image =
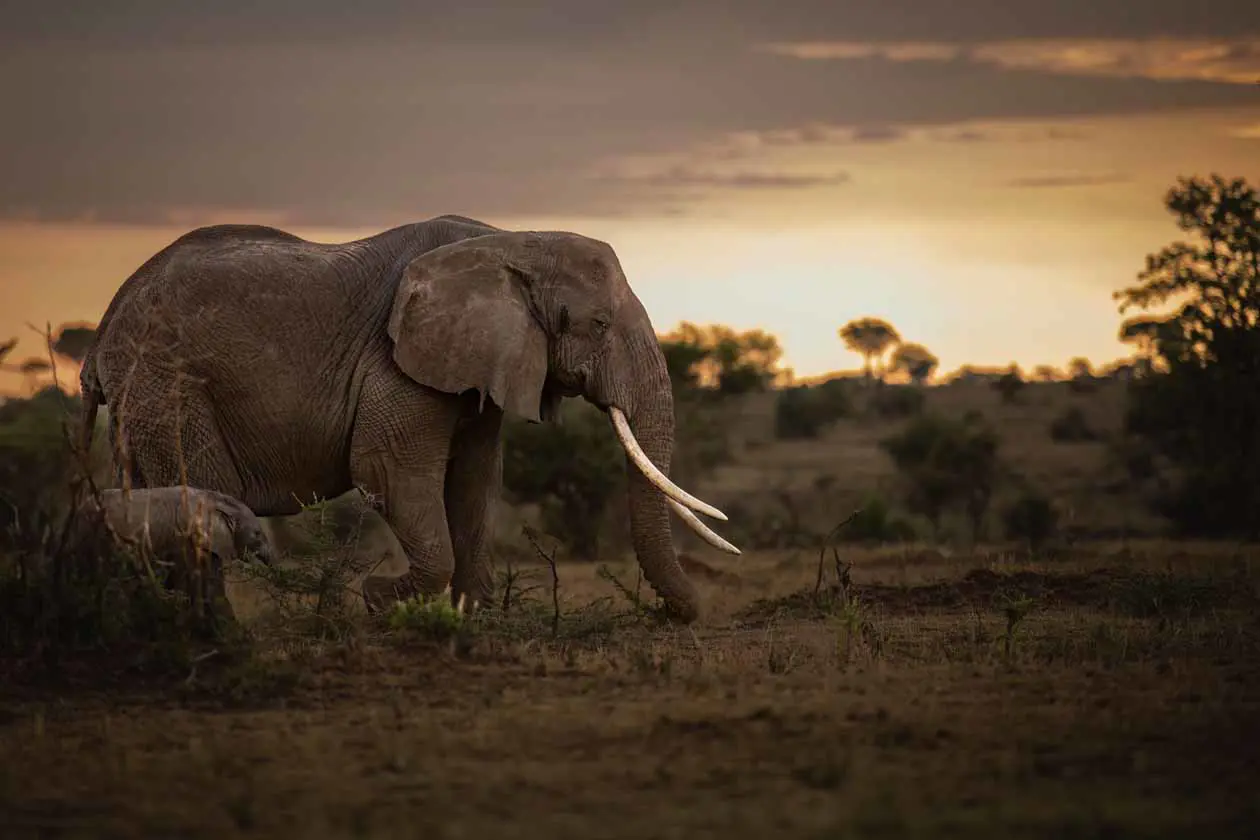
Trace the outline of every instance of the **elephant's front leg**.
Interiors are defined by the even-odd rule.
[[[493,515],[500,491],[502,467],[500,434],[503,414],[500,409],[487,402],[482,412],[462,421],[454,436],[445,483],[445,504],[455,562],[451,594],[456,605],[463,596],[469,608],[475,603],[485,604],[493,594],[494,585],[489,543],[493,535]]]
[[[351,471],[354,482],[379,500],[381,513],[399,540],[410,564],[407,573],[390,585],[398,599],[417,594],[429,596],[441,593],[451,582],[455,564],[445,508],[444,488],[451,439],[459,413],[458,401],[422,391],[413,382],[369,382],[362,396],[351,447]],[[364,590],[370,601],[378,601],[383,594]]]

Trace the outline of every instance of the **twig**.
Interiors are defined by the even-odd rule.
[[[515,579],[510,552],[505,558],[505,585],[502,603],[502,610],[506,615],[511,605],[511,599],[513,587]]]
[[[184,682],[185,685],[191,685],[195,679],[197,672],[197,666],[201,663],[219,654],[218,649],[213,649],[194,658],[191,663],[191,670]]]
[[[838,551],[833,549],[832,542],[842,529],[848,525],[854,518],[862,512],[862,508],[857,508],[847,517],[831,529],[823,538],[820,545],[815,588],[812,596],[817,599],[821,590],[824,576],[824,566],[827,548],[832,547],[836,565],[839,570],[839,560]]]
[[[547,562],[551,570],[553,585],[553,606],[552,629],[553,637],[557,637],[559,633],[560,615],[561,617],[559,598],[559,582],[558,571],[555,559],[555,548],[549,556],[540,546],[535,538],[535,531],[530,526],[526,525],[521,529],[538,554]]]

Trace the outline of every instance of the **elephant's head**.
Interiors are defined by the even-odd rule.
[[[568,232],[503,232],[469,239],[427,252],[410,263],[396,293],[388,328],[397,365],[418,383],[452,394],[474,389],[503,409],[534,422],[553,417],[561,397],[580,395],[607,412],[627,456],[631,526],[635,552],[648,581],[678,617],[690,622],[699,615],[698,593],[678,564],[670,530],[670,507],[709,543],[734,554],[740,551],[707,528],[691,511],[696,510],[724,520],[725,515],[677,487],[668,478],[674,431],[673,400],[669,375],[653,325],[627,281],[614,250],[606,243]]]

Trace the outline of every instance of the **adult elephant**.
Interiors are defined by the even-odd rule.
[[[344,244],[317,244],[266,226],[217,226],[192,230],[153,256],[124,283],[106,311],[82,368],[85,435],[90,435],[98,404],[108,404],[111,441],[133,486],[188,484],[234,495],[262,517],[297,513],[300,501],[337,496],[357,485],[373,495],[409,557],[403,589],[432,595],[451,585],[453,597],[483,602],[493,591],[486,518],[501,478],[500,430],[504,410],[538,423],[554,417],[560,398],[580,395],[607,412],[631,465],[628,497],[634,547],[645,576],[675,616],[690,623],[699,615],[698,593],[678,564],[667,517],[671,507],[711,544],[738,554],[687,508],[725,519],[720,512],[677,488],[667,477],[673,443],[673,403],[669,377],[652,323],[608,244],[569,232],[508,232],[466,217],[442,216]]]

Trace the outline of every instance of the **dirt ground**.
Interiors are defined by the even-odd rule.
[[[9,682],[0,698],[0,837],[168,837],[405,838],[1128,837],[1253,836],[1260,763],[1260,564],[1228,548],[1164,545],[1082,547],[1073,556],[1029,564],[995,553],[952,558],[932,551],[842,552],[851,580],[841,587],[831,556],[816,598],[817,553],[765,553],[729,560],[710,553],[688,562],[706,594],[708,615],[694,633],[625,615],[623,597],[592,567],[560,566],[560,635],[552,638],[552,594],[542,588],[528,619],[486,615],[471,638],[457,644],[408,641],[372,633],[241,666],[236,693],[208,688],[214,656],[184,677],[160,683],[121,679],[103,686]],[[635,569],[626,562],[611,570],[632,588]]]

